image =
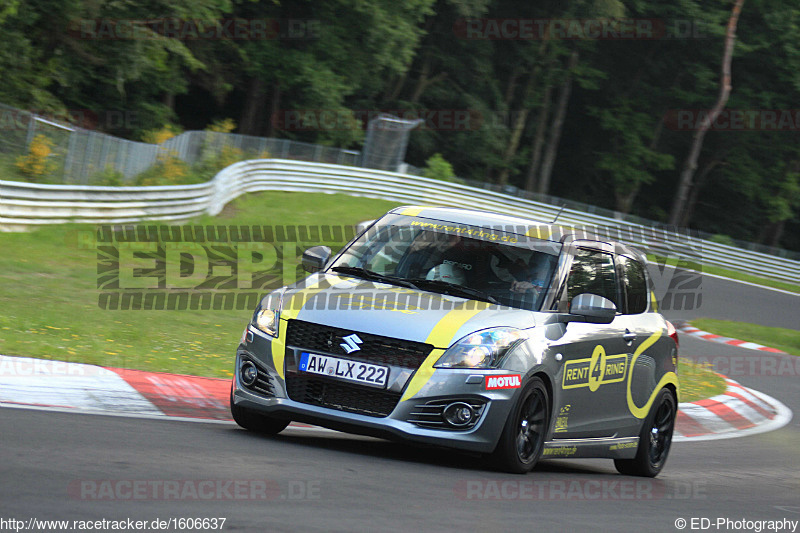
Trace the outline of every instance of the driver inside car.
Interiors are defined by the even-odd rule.
[[[466,285],[466,276],[463,268],[455,264],[446,263],[442,263],[429,270],[426,276],[426,280],[438,280],[459,285]]]
[[[466,283],[466,274],[472,267],[470,255],[461,236],[453,234],[436,233],[423,231],[411,243],[405,256],[397,268],[397,273],[408,279],[420,278],[435,279],[441,278],[427,278],[433,268],[442,265],[457,266],[461,274],[461,285]],[[453,270],[446,270],[452,275]]]
[[[547,262],[538,257],[541,254],[534,254],[530,260],[530,264],[526,264],[521,258],[512,259],[504,255],[501,256],[493,255],[490,260],[490,266],[492,271],[497,278],[508,283],[510,291],[517,294],[532,293],[538,293],[542,289],[548,274],[548,267]]]

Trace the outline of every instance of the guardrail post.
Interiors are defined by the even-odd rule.
[[[26,140],[26,150],[29,147],[34,137],[35,132],[36,128],[36,115],[30,113],[30,115]]]

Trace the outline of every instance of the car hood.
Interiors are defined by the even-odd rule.
[[[459,339],[473,332],[488,328],[505,326],[523,329],[535,326],[536,313],[463,298],[412,289],[333,274],[316,274],[306,279],[302,284],[288,289],[284,295],[284,309],[281,316],[282,320],[296,319],[354,331],[431,344],[438,348],[446,348]]]

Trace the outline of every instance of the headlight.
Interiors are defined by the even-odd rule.
[[[274,337],[278,336],[279,315],[279,311],[268,309],[261,309],[256,312],[254,321],[257,328],[266,333]]]
[[[440,368],[490,368],[496,365],[508,351],[528,337],[522,330],[514,328],[493,328],[471,334],[457,341],[454,345],[447,349],[434,366]]]
[[[264,298],[256,309],[251,322],[256,328],[273,337],[278,337],[280,314],[282,309],[283,299],[283,290],[279,293],[273,293]]]

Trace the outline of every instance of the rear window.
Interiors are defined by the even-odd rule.
[[[647,284],[644,266],[640,262],[625,256],[618,256],[625,293],[627,314],[638,314],[646,311],[648,304],[648,297]]]
[[[620,304],[617,289],[617,278],[614,266],[613,255],[593,250],[579,249],[574,257],[567,285],[568,297],[569,302],[576,296],[583,293],[595,294],[606,298],[614,303],[620,309]]]

